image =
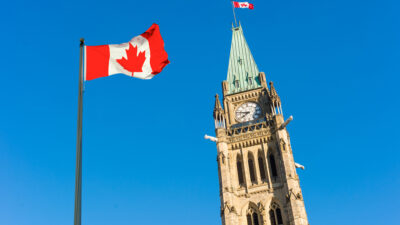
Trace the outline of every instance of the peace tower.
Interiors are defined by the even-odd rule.
[[[222,82],[223,94],[223,108],[217,94],[213,114],[215,121],[216,142],[218,154],[217,158],[218,164],[221,208],[222,225],[309,225],[292,151],[289,135],[285,127],[290,122],[291,116],[285,123],[281,104],[281,100],[272,82],[267,85],[265,74],[259,71],[244,37],[242,27],[232,27],[232,39],[227,80]]]

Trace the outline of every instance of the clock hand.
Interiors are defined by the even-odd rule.
[[[244,112],[242,113],[247,113],[245,115],[240,118],[244,118],[246,116],[248,116],[246,115],[250,113],[251,112]]]

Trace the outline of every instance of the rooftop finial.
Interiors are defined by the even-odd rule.
[[[277,96],[277,93],[275,89],[272,81],[270,81],[269,85],[270,83],[270,95],[273,96]]]
[[[217,93],[215,96],[215,105],[214,110],[218,110],[222,109],[219,99],[219,95]]]
[[[215,122],[215,127],[216,129],[221,128],[225,128],[225,121],[224,110],[222,108],[220,103],[218,94],[216,94],[215,97],[215,105],[213,113],[213,115]]]
[[[270,83],[270,94],[269,92],[270,98],[272,101],[276,106],[280,106],[280,99],[279,95],[278,95],[276,90],[274,86],[272,80]]]

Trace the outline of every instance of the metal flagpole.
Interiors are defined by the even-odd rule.
[[[237,26],[237,22],[234,8],[234,5],[233,1],[231,1],[232,5],[233,12],[236,28]]]
[[[74,225],[81,225],[81,210],[82,176],[82,122],[83,100],[83,81],[84,83],[83,74],[83,58],[84,40],[82,37],[80,40],[80,53],[79,76],[79,83],[78,106],[77,129],[76,162],[76,170],[75,193],[75,199],[74,220]]]

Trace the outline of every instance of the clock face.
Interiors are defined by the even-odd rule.
[[[262,113],[261,107],[257,104],[253,102],[248,102],[241,105],[237,108],[235,112],[236,120],[239,122],[245,122],[257,119],[257,118],[261,117]]]

